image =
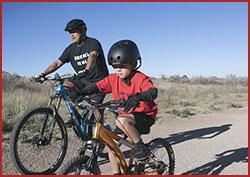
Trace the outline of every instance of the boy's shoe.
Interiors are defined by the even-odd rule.
[[[72,127],[73,125],[74,127],[74,122],[72,118],[70,116],[70,118],[66,123],[65,121],[65,126],[68,128]]]
[[[150,151],[148,147],[143,143],[139,143],[141,144],[136,145],[136,148],[134,158],[136,160],[143,160],[147,158],[150,153]]]

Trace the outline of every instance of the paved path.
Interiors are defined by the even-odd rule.
[[[248,175],[248,108],[242,108],[240,109],[233,109],[211,114],[195,116],[190,119],[182,119],[168,120],[154,127],[156,132],[154,136],[164,137],[172,144],[176,157],[176,175]],[[152,137],[146,137],[150,139],[154,137],[151,135]]]
[[[153,138],[160,137],[165,138],[172,144],[176,158],[176,167],[175,174],[178,175],[248,175],[248,107],[233,109],[205,115],[197,115],[190,118],[180,118],[164,120],[163,116],[152,128],[150,135],[143,136],[144,141],[146,142]],[[19,174],[15,169],[10,159],[8,147],[9,149],[8,141],[3,141],[2,160],[3,160],[2,165],[3,169],[2,172],[4,175]],[[80,147],[80,142],[70,137],[70,142],[71,146],[68,151],[64,163],[76,153],[76,147]],[[108,162],[100,166],[104,174],[110,174]]]

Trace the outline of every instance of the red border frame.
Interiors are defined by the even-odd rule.
[[[199,0],[192,0],[188,1],[180,0],[158,0],[154,1],[150,0],[123,0],[119,1],[115,0],[95,0],[91,1],[83,0],[71,0],[73,1],[65,0],[24,0],[18,1],[20,0],[1,0],[0,10],[2,15],[2,2],[249,2],[249,0],[239,0],[241,1],[233,0],[207,0],[203,1]],[[21,176],[19,175],[2,175],[2,144],[1,142],[0,149],[0,162],[1,160],[0,167],[1,172],[0,176]],[[1,119],[0,124],[0,137],[2,141],[2,119]],[[1,99],[2,97],[2,78],[1,76],[0,83],[1,84],[0,86],[1,94],[0,92]],[[0,50],[1,58],[0,65],[2,69],[2,46]],[[2,17],[1,19],[1,42],[2,40]],[[1,109],[2,107],[2,102],[1,100],[0,107]],[[236,176],[247,176],[245,175],[233,175]],[[101,175],[104,176],[111,176],[109,175]],[[202,175],[194,175],[197,176],[204,176]],[[222,176],[229,176],[227,175],[219,175]],[[248,69],[248,76],[249,74],[250,73]],[[53,175],[46,175],[49,176],[55,176]],[[249,40],[249,34],[248,36],[248,42]],[[2,77],[2,71],[0,74]],[[1,114],[1,118],[2,118],[2,111]],[[248,175],[249,173],[249,168],[248,170]],[[249,7],[248,6],[248,11],[249,11]],[[249,12],[248,13],[248,18],[249,16]],[[186,175],[181,175],[184,176],[188,176]],[[248,151],[248,155],[249,157],[249,153]],[[38,176],[42,176],[44,175],[40,175]],[[249,28],[249,23],[248,26]],[[249,53],[248,56],[249,58]]]

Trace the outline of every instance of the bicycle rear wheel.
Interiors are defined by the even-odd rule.
[[[58,171],[57,175],[101,175],[101,173],[98,165],[95,166],[93,171],[91,171],[87,169],[87,162],[89,158],[89,156],[86,156],[80,155],[73,158],[69,161]]]
[[[151,158],[148,164],[151,171],[153,170],[157,170],[158,171],[154,173],[150,173],[150,175],[172,175],[174,174],[175,164],[175,159],[174,152],[171,146],[166,140],[159,138],[157,138],[148,143],[150,149],[152,154],[151,153]]]
[[[53,117],[53,110],[47,107],[43,107],[41,108],[36,108],[29,111],[20,118],[15,125],[13,129],[11,137],[10,148],[11,156],[15,166],[21,174],[30,175],[45,175],[52,174],[58,169],[64,158],[66,153],[67,147],[67,132],[65,127],[63,121],[58,114],[55,122]],[[55,123],[54,130],[52,127],[53,123]],[[49,135],[52,135],[50,140]]]

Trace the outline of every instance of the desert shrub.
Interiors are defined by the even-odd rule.
[[[214,77],[208,77],[196,76],[198,77],[194,77],[191,79],[191,83],[194,84],[208,85],[212,84],[217,85],[222,85],[223,83],[223,79],[219,78],[212,76]]]
[[[232,103],[231,102],[230,107],[235,108],[239,108],[243,107],[241,104],[237,103]]]
[[[225,79],[207,78],[197,77],[201,80],[194,82],[193,77],[190,83],[176,82],[171,82],[167,79],[168,80],[157,79],[153,79],[153,83],[155,84],[158,89],[158,96],[156,102],[159,108],[158,112],[160,117],[166,117],[165,113],[169,113],[167,114],[181,117],[181,113],[184,109],[185,114],[190,116],[187,110],[191,110],[191,115],[201,113],[207,113],[211,112],[218,111],[230,108],[237,108],[247,106],[248,102],[248,86],[244,84],[229,84],[225,82]],[[236,83],[235,81],[232,83]]]
[[[235,75],[231,74],[229,74],[229,76],[228,74],[224,80],[225,84],[230,85],[239,85],[248,86],[248,78],[246,77],[236,77]]]
[[[196,114],[194,113],[189,109],[183,109],[179,110],[177,109],[173,109],[169,111],[166,111],[167,114],[170,114],[178,117],[185,118],[191,116]]]

